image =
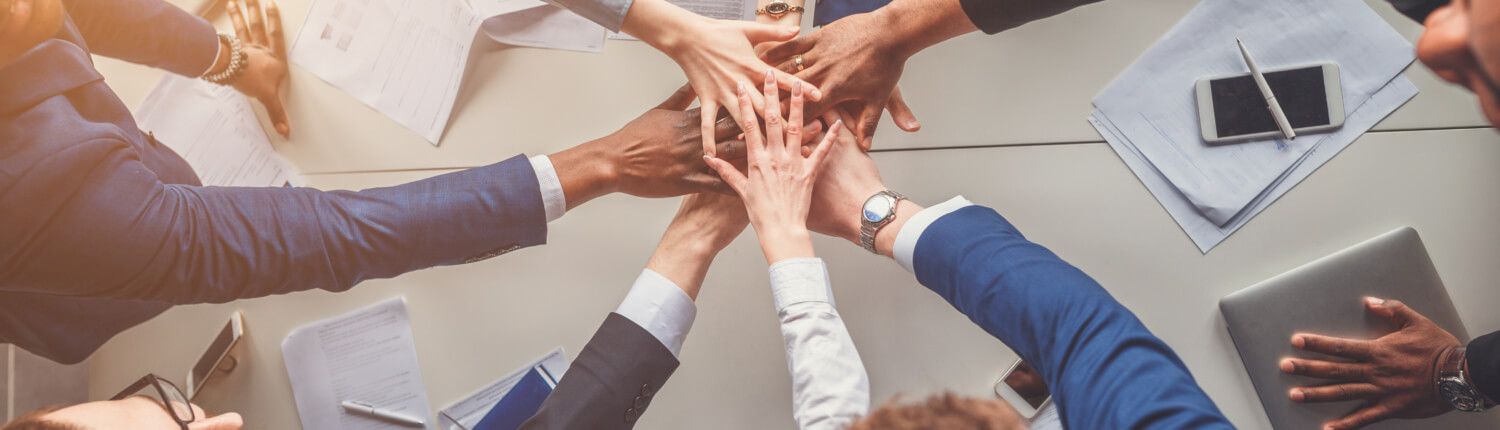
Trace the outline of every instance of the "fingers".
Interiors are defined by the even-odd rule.
[[[1375,397],[1382,393],[1380,388],[1372,384],[1364,383],[1352,383],[1350,384],[1340,384],[1316,387],[1300,387],[1294,388],[1289,392],[1289,396],[1294,402],[1303,403],[1313,403],[1334,402],[1365,399]]]
[[[784,121],[781,115],[779,88],[772,71],[767,69],[764,80],[763,89],[765,97],[768,102],[764,108],[765,135],[767,140],[767,148],[774,153],[779,153],[787,150],[785,139]]]
[[[815,174],[830,151],[832,147],[836,142],[839,134],[844,127],[841,119],[832,125],[821,143],[813,150],[808,159],[812,163]]]
[[[878,103],[873,103],[867,102],[859,119],[859,123],[856,127],[855,131],[862,149],[866,151],[871,149],[873,135],[881,117],[886,103],[883,101]]]
[[[1293,336],[1292,343],[1297,348],[1356,360],[1367,361],[1372,357],[1371,346],[1369,341],[1352,340],[1311,334],[1298,334]]]
[[[706,157],[712,157],[716,156],[714,149],[716,132],[715,125],[715,118],[718,111],[718,105],[712,100],[703,98],[700,112],[701,120],[701,127],[700,131],[703,142],[703,152]]]
[[[729,141],[719,142],[717,146],[717,158],[729,161],[739,160],[743,159],[747,156],[745,140],[730,140]]]
[[[747,178],[727,161],[720,159],[705,156],[705,160],[718,174],[722,178],[723,182],[740,195],[744,195]]]
[[[658,109],[680,111],[686,110],[692,103],[696,96],[691,84],[686,84],[679,88],[664,101],[653,109]]]
[[[807,36],[799,37],[783,43],[778,44],[767,50],[763,56],[766,60],[773,61],[779,61],[791,58],[792,56],[807,53],[816,43],[817,31]]]
[[[266,28],[267,34],[270,40],[270,46],[275,56],[283,61],[287,61],[287,51],[284,32],[278,6],[274,0],[265,0],[264,9],[266,17]]]
[[[741,133],[739,126],[730,116],[726,116],[718,119],[713,123],[715,124],[714,135],[716,141],[731,138]]]
[[[741,114],[739,120],[741,129],[744,133],[747,146],[747,153],[753,155],[765,150],[765,142],[761,134],[757,119],[755,108],[749,97],[749,92],[745,83],[738,84],[738,96]]]
[[[236,37],[243,41],[247,42],[252,41],[252,39],[238,1],[232,0],[227,3],[226,8],[229,14],[232,25],[235,29]]]
[[[1398,327],[1405,327],[1415,322],[1425,320],[1426,318],[1408,307],[1402,302],[1398,300],[1383,300],[1378,298],[1370,297],[1366,299],[1366,305],[1371,311],[1388,319],[1394,323]]]
[[[269,46],[267,30],[263,17],[263,10],[260,5],[258,0],[244,0],[246,8],[244,12],[247,16],[251,41],[256,44],[263,46]]]
[[[695,172],[683,178],[682,181],[691,189],[701,192],[708,192],[723,193],[732,195],[736,192],[732,189],[718,176],[704,172]]]
[[[887,111],[892,115],[894,121],[898,127],[904,131],[910,132],[914,132],[919,130],[921,126],[902,96],[900,86],[896,86],[891,94],[886,106]]]
[[[801,28],[794,26],[785,26],[745,22],[741,23],[745,37],[749,41],[751,46],[766,42],[775,42],[786,41],[796,37]]]
[[[808,99],[816,101],[822,99],[822,93],[820,89],[788,73],[775,68],[769,69],[774,73],[776,80],[778,86],[789,89],[796,83],[800,82],[805,86],[804,91]]]
[[[786,144],[789,151],[801,155],[800,149],[804,142],[803,133],[804,126],[803,117],[803,89],[801,83],[799,82],[793,84],[789,101],[786,134]]]
[[[1338,420],[1328,423],[1324,428],[1330,430],[1345,430],[1356,429],[1382,421],[1390,417],[1391,411],[1389,407],[1379,404],[1360,409]]]
[[[1361,363],[1340,363],[1316,360],[1290,359],[1284,359],[1280,364],[1280,369],[1285,373],[1342,381],[1360,381],[1367,380],[1370,376],[1371,366]]]
[[[266,109],[269,116],[276,131],[284,137],[289,137],[290,128],[288,116],[279,96],[268,99],[260,99]]]

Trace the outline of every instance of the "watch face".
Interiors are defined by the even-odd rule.
[[[1448,380],[1442,380],[1439,385],[1439,391],[1441,396],[1457,410],[1466,412],[1478,410],[1479,404],[1478,399],[1471,393],[1471,389],[1464,384],[1456,381]]]
[[[891,212],[893,199],[883,195],[877,195],[867,200],[863,208],[863,215],[866,221],[874,223],[884,220]]]
[[[775,1],[770,3],[765,6],[765,10],[768,14],[775,15],[779,15],[787,13],[789,10],[789,6],[787,3],[780,1]]]

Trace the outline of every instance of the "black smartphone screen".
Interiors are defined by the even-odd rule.
[[[220,360],[225,354],[233,341],[233,325],[232,322],[224,327],[208,349],[193,368],[193,380],[195,386],[201,385],[214,370],[218,365]]]
[[[1220,137],[1230,137],[1278,130],[1274,117],[1270,114],[1266,101],[1251,75],[1209,81],[1217,132]],[[1266,73],[1266,80],[1293,128],[1329,125],[1330,121],[1322,65],[1305,68]]]

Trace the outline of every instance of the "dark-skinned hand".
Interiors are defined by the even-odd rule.
[[[287,49],[278,7],[273,0],[242,0],[230,0],[226,7],[248,63],[245,73],[233,86],[242,93],[259,101],[265,108],[276,131],[284,137],[289,136],[290,130],[288,116],[281,99],[281,87],[288,74]]]

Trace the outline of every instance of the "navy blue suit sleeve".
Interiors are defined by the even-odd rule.
[[[75,364],[87,358],[114,335],[152,318],[170,308],[170,304],[158,302],[66,297],[43,294],[0,292],[0,343],[10,343],[39,356],[64,364]]]
[[[218,54],[218,41],[214,27],[206,21],[161,0],[63,0],[66,10],[93,53],[162,69],[187,77],[198,77],[212,66]]]
[[[929,226],[918,240],[913,257],[918,280],[1016,352],[1042,374],[1059,406],[1065,428],[1104,429],[1173,429],[1232,428],[1171,349],[1087,275],[1039,245],[1026,240],[1021,233],[995,211],[974,205],[946,215]]]
[[[391,187],[357,191],[321,191],[309,188],[234,188],[166,184],[138,160],[128,144],[111,138],[76,144],[35,161],[32,171],[0,198],[0,204],[34,208],[0,231],[0,242],[19,244],[0,255],[0,283],[7,291],[82,297],[155,301],[173,304],[216,303],[310,289],[341,291],[367,279],[389,277],[424,268],[475,261],[545,242],[547,227],[537,179],[529,161],[522,155],[499,163]]]

